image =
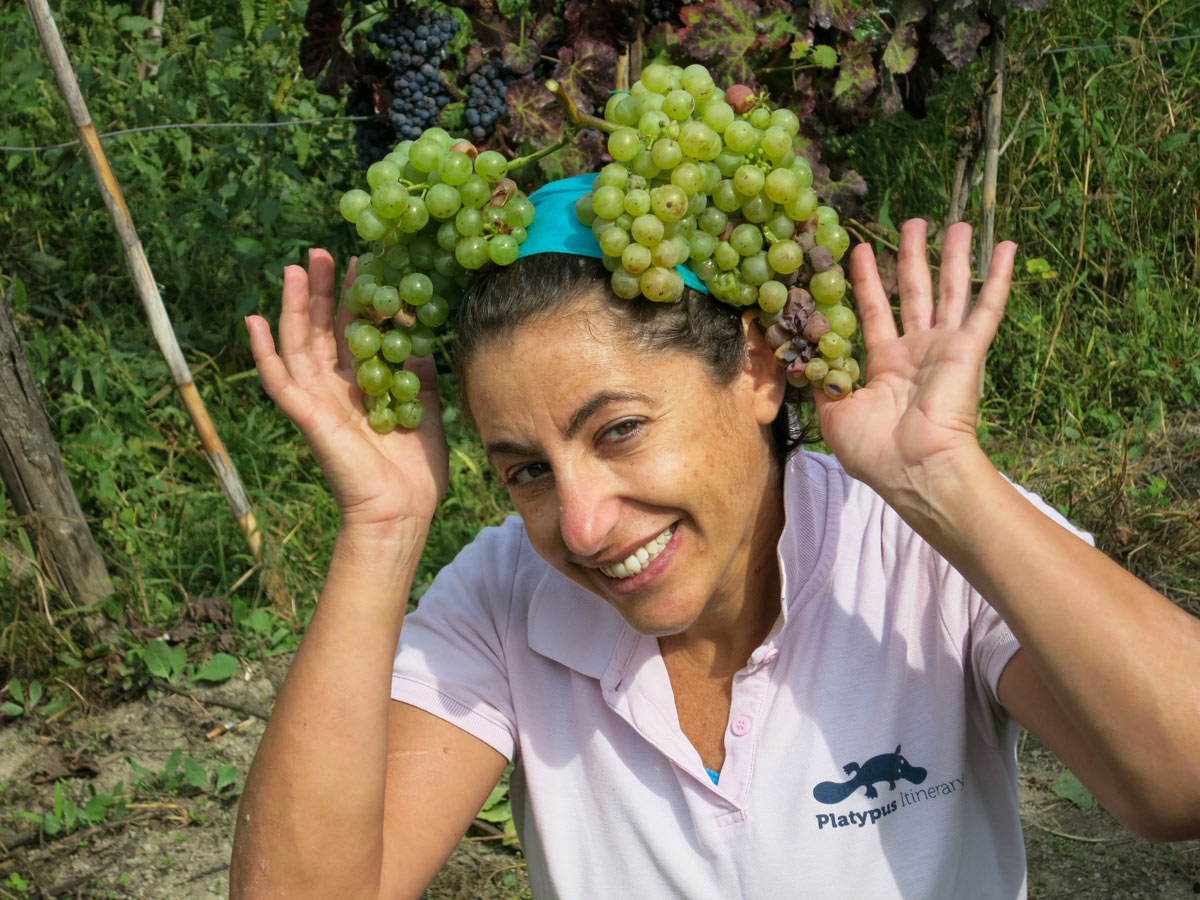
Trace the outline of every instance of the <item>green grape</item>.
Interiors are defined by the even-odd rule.
[[[623,268],[618,268],[612,272],[610,283],[614,294],[623,299],[633,299],[639,296],[641,292],[639,275],[631,273]]]
[[[661,112],[665,97],[664,95],[650,92],[646,92],[638,98],[638,107],[639,117],[649,112]]]
[[[705,157],[714,137],[719,137],[710,127],[700,121],[690,121],[680,127],[679,144],[683,152],[691,157],[700,159]],[[719,153],[723,145],[717,147]]]
[[[678,122],[682,122],[690,117],[695,106],[695,98],[685,90],[677,89],[671,91],[666,97],[662,109],[670,118]]]
[[[765,176],[762,170],[754,165],[743,165],[736,172],[733,178],[733,184],[738,193],[746,197],[754,197],[762,191],[765,184]]]
[[[837,211],[831,207],[827,206],[818,206],[816,213],[818,217],[818,226],[823,225],[839,225],[839,219]]]
[[[622,127],[610,134],[607,144],[608,151],[615,161],[626,162],[634,159],[642,148],[637,131],[632,128]]]
[[[471,157],[459,150],[452,150],[440,159],[437,170],[442,182],[447,185],[454,187],[460,186],[473,174],[474,166]]]
[[[770,126],[770,112],[763,107],[758,107],[751,112],[749,121],[752,126],[760,130],[764,130]]]
[[[753,306],[757,303],[758,295],[758,288],[754,285],[743,281],[738,284],[736,299],[736,304],[745,307]]]
[[[629,234],[622,229],[615,227],[609,227],[602,235],[599,242],[602,251],[609,256],[620,256],[630,242]]]
[[[409,263],[410,257],[410,252],[408,246],[398,244],[388,249],[385,253],[383,258],[386,266],[390,266],[394,269],[400,269]]]
[[[350,223],[356,223],[362,212],[372,206],[372,195],[361,189],[353,189],[343,194],[339,203],[339,210],[342,216]]]
[[[621,125],[631,126],[636,125],[640,114],[642,104],[638,98],[628,94],[623,94],[618,102],[614,111],[616,115],[614,121]]]
[[[474,162],[474,172],[488,182],[493,183],[497,182],[507,174],[508,162],[502,154],[493,150],[485,150],[478,155]]]
[[[846,291],[846,286],[844,277],[835,267],[822,272],[814,274],[809,283],[808,289],[816,303],[824,305],[831,305],[842,299]]]
[[[636,217],[648,213],[651,208],[651,197],[649,191],[643,188],[631,190],[625,193],[624,212],[629,215]]]
[[[767,174],[764,185],[764,189],[769,199],[777,203],[784,204],[792,200],[799,194],[800,188],[799,180],[791,169],[785,168],[774,168]]]
[[[511,235],[500,234],[490,238],[488,243],[489,255],[492,262],[502,266],[514,263],[519,254],[519,242]]]
[[[444,250],[439,247],[434,257],[433,266],[435,273],[448,278],[452,278],[466,271],[457,261],[453,250]],[[457,246],[458,235],[455,235],[455,246]],[[435,292],[438,290],[435,285]]]
[[[763,235],[761,229],[752,224],[741,224],[734,228],[729,239],[729,243],[742,256],[750,256],[758,252],[763,247]]]
[[[366,176],[369,186],[373,189],[387,182],[395,182],[399,179],[401,171],[397,166],[385,160],[381,160],[372,164],[367,170]]]
[[[678,248],[673,240],[663,240],[651,248],[651,257],[652,267],[672,268],[682,261],[678,252]]]
[[[714,206],[705,209],[698,218],[698,225],[699,229],[715,237],[723,233],[728,223],[728,217],[726,213]]]
[[[788,275],[796,271],[803,262],[803,254],[799,245],[789,239],[777,240],[770,248],[768,252],[768,262],[774,271],[784,275]]]
[[[678,142],[668,137],[662,137],[655,141],[651,149],[651,159],[655,166],[661,170],[673,168],[681,162],[683,154]]]
[[[701,171],[703,180],[701,190],[702,194],[706,195],[710,195],[717,185],[721,181],[723,176],[719,167],[713,162],[702,162],[698,164]]]
[[[765,312],[772,314],[782,311],[787,304],[788,288],[780,282],[775,280],[770,280],[765,282],[759,287],[757,300],[760,308]]]
[[[780,108],[771,112],[770,126],[782,128],[788,135],[793,137],[798,134],[800,126],[800,122],[796,113],[789,109],[785,108]]]
[[[719,268],[725,271],[731,270],[735,268],[740,264],[742,257],[727,241],[718,241],[714,249],[712,258]]]
[[[642,114],[637,123],[637,129],[640,134],[651,140],[659,138],[665,131],[671,120],[668,116],[659,109],[646,111]]]
[[[389,285],[382,285],[377,288],[372,299],[372,304],[378,314],[385,317],[392,317],[400,310],[401,302],[397,289]]]
[[[628,168],[619,163],[609,163],[602,168],[599,175],[601,185],[608,186],[619,189],[624,190],[630,174]]]
[[[368,274],[360,274],[356,278],[351,290],[351,296],[357,304],[363,307],[371,303],[374,294],[378,288],[375,277]]]
[[[480,235],[474,235],[461,238],[456,246],[455,257],[458,263],[467,269],[476,269],[487,263],[490,259],[489,245],[488,240]]]
[[[714,204],[719,211],[726,213],[740,211],[742,199],[731,180],[725,179],[719,183],[713,191],[712,197]]]
[[[410,430],[418,427],[423,420],[425,411],[423,403],[418,398],[410,402],[400,404],[395,411],[396,416],[399,426]]]
[[[416,236],[408,247],[412,265],[419,270],[428,269],[432,266],[434,257],[438,248],[434,237],[427,232]]]
[[[688,204],[687,197],[683,190],[673,184],[669,184],[651,190],[652,213],[664,222],[674,222],[683,218],[687,211]]]
[[[416,398],[420,389],[420,382],[418,376],[410,370],[402,369],[391,375],[389,389],[392,396],[402,403],[408,403]]]
[[[454,221],[458,234],[463,237],[480,235],[483,229],[483,215],[480,210],[469,207],[464,207],[457,213]]]
[[[457,243],[459,236],[455,221],[446,221],[439,226],[436,233],[436,242],[441,249],[452,253]]]
[[[527,234],[527,228],[520,226],[516,226],[511,229],[510,234],[517,242],[518,244],[522,244],[526,240]]]
[[[390,227],[377,215],[373,209],[369,208],[363,210],[359,215],[355,224],[358,235],[364,240],[371,241],[380,240]]]
[[[355,329],[348,337],[348,346],[351,352],[355,357],[363,359],[373,357],[380,349],[382,342],[382,335],[377,328],[369,324],[364,324]]]
[[[636,155],[633,161],[633,168],[636,174],[644,178],[649,179],[656,177],[661,173],[661,169],[654,164],[653,158],[649,149],[642,149]]]
[[[423,139],[432,140],[435,144],[444,150],[448,150],[454,144],[456,139],[451,136],[446,130],[438,126],[431,126],[424,131],[418,140]]]
[[[770,240],[785,240],[793,237],[796,229],[796,223],[784,212],[776,211],[763,225],[764,234],[768,234]]]
[[[411,354],[412,348],[411,340],[406,332],[401,329],[393,328],[383,335],[381,349],[381,353],[385,360],[393,364],[401,364]]]
[[[827,361],[819,357],[815,357],[806,364],[804,371],[805,376],[809,381],[818,383],[821,382],[830,371],[829,366]]]
[[[617,107],[623,97],[621,93],[613,91],[610,95],[605,105],[603,118],[611,122],[617,122]]]
[[[433,285],[429,276],[419,272],[414,272],[404,277],[399,286],[399,295],[404,302],[411,306],[417,307],[427,302],[433,294]]]
[[[422,198],[410,195],[408,204],[399,221],[400,228],[405,232],[412,234],[421,230],[429,222],[429,213]]]
[[[386,434],[394,430],[398,423],[396,412],[389,406],[376,404],[370,409],[368,421],[371,428],[381,434]],[[368,396],[369,401],[375,399]]]
[[[771,125],[763,133],[761,140],[761,148],[766,155],[773,159],[779,159],[792,149],[791,136],[782,127]]]
[[[409,162],[418,173],[427,174],[435,170],[444,151],[439,143],[428,138],[428,131],[410,147]]]
[[[671,80],[667,66],[653,63],[642,69],[640,81],[647,90],[659,94],[666,94],[670,88]]]
[[[840,370],[830,370],[821,384],[825,394],[833,399],[839,399],[853,391],[853,381],[847,372]]]
[[[844,364],[843,369],[852,382],[856,382],[860,379],[861,372],[859,364],[855,358],[851,356],[843,357]]]
[[[713,161],[717,167],[719,175],[723,178],[732,178],[738,168],[746,163],[746,158],[745,154],[737,153],[727,150],[720,153]]]
[[[621,258],[618,256],[610,256],[606,254],[601,257],[602,264],[607,271],[611,273],[622,268]]]
[[[789,217],[798,222],[806,222],[818,211],[818,198],[815,192],[810,189],[801,189],[796,198],[785,204],[785,211]]]
[[[839,224],[819,224],[817,229],[815,238],[817,244],[829,250],[835,262],[842,258],[849,246],[849,235]]]
[[[744,119],[737,119],[726,128],[722,136],[726,147],[734,153],[745,153],[753,147],[756,139],[756,128]]]
[[[703,177],[700,169],[695,163],[682,163],[671,172],[671,183],[681,189],[689,198],[701,189],[703,181]]]
[[[432,329],[422,323],[417,323],[410,329],[409,334],[412,345],[412,356],[427,356],[432,352],[435,335]]]
[[[696,275],[706,284],[716,277],[719,270],[712,258],[692,263],[691,268]]]
[[[775,205],[761,193],[744,200],[741,207],[742,216],[748,221],[757,224],[765,223],[773,214],[775,210]]]
[[[740,269],[740,273],[745,281],[756,288],[772,278],[773,274],[765,252],[760,252],[743,259]],[[757,300],[757,290],[753,299]]]
[[[603,233],[613,226],[615,220],[597,217],[594,221],[591,227],[592,233],[598,242]]]
[[[428,326],[435,327],[444,323],[449,316],[449,305],[445,298],[435,294],[423,305],[418,308],[417,313],[418,320]]]
[[[618,227],[624,230],[628,231],[632,229],[632,224],[635,217],[623,212],[613,223]]]
[[[476,174],[469,177],[459,188],[460,200],[464,207],[482,208],[487,202],[491,194],[491,187],[485,179]]]
[[[683,238],[689,238],[697,231],[697,222],[696,217],[688,215],[674,223],[675,227],[675,234]]]
[[[386,363],[375,357],[371,357],[362,361],[356,373],[357,384],[364,393],[373,396],[379,396],[387,392],[391,379],[390,370]]]
[[[533,223],[535,216],[535,210],[533,204],[525,197],[519,194],[509,200],[504,209],[508,226],[528,228]]]
[[[857,328],[857,320],[853,311],[839,303],[824,313],[831,330],[844,338],[850,338],[855,332]]]
[[[703,103],[713,96],[716,90],[714,80],[706,68],[698,64],[693,64],[685,68],[681,76],[680,83],[681,87],[691,95],[697,103]]]
[[[576,202],[574,210],[577,220],[583,225],[590,228],[594,223],[597,217],[592,205],[593,194],[589,192],[582,195]]]
[[[650,248],[662,240],[664,231],[662,221],[651,213],[634,219],[631,230],[631,235],[637,243]]]
[[[426,207],[430,215],[439,220],[445,220],[455,215],[461,206],[460,195],[456,188],[448,184],[436,184],[429,188],[424,198]]]
[[[702,231],[696,231],[688,240],[690,261],[699,262],[709,259],[712,255],[716,245],[716,238],[712,235]]]
[[[813,173],[811,165],[806,158],[798,157],[792,163],[790,167],[797,177],[801,189],[810,187],[812,183]]]
[[[621,254],[621,261],[626,271],[636,275],[645,271],[651,264],[652,257],[651,252],[647,247],[637,243],[630,243]]]
[[[625,196],[623,191],[616,187],[604,185],[594,192],[592,200],[592,207],[597,216],[608,219],[614,219],[623,212]]]
[[[682,277],[672,269],[654,266],[641,273],[639,283],[643,295],[648,299],[655,302],[672,302],[682,294],[682,286],[676,292],[676,282],[682,285]]]
[[[369,252],[360,256],[356,264],[356,273],[360,275],[371,275],[376,281],[381,277],[385,267],[385,261],[380,257],[373,253]]]
[[[385,156],[383,160],[391,163],[396,166],[399,171],[403,172],[404,168],[408,165],[408,156],[407,152],[393,151]]]
[[[722,99],[714,99],[705,105],[702,114],[702,121],[719,134],[723,133],[734,120],[736,116],[731,106]]]

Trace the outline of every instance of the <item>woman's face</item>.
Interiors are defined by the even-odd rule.
[[[557,570],[615,606],[634,629],[650,635],[678,634],[692,625],[706,608],[738,603],[761,582],[764,565],[774,570],[781,514],[768,430],[782,400],[784,382],[768,348],[753,327],[746,365],[730,385],[718,386],[700,360],[687,353],[644,353],[629,344],[599,303],[583,302],[564,314],[519,328],[511,341],[496,341],[481,348],[467,369],[468,400],[488,456],[509,491],[535,550]]]

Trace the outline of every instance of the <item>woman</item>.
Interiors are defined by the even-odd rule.
[[[308,439],[343,514],[327,582],[246,782],[234,847],[233,897],[417,897],[448,856],[512,757],[514,805],[535,897],[1015,898],[1024,896],[1024,864],[1016,795],[1015,742],[1020,722],[1056,752],[1110,811],[1138,833],[1169,840],[1200,834],[1200,626],[1100,553],[996,472],[975,440],[977,376],[1005,304],[1015,245],[999,244],[977,302],[970,311],[970,228],[958,224],[947,234],[936,301],[924,255],[924,223],[911,220],[901,232],[899,335],[868,246],[855,248],[850,268],[867,354],[867,384],[842,402],[815,397],[823,435],[837,458],[788,453],[779,420],[786,384],[753,314],[737,315],[693,291],[676,305],[635,304],[612,297],[600,267],[571,256],[523,258],[476,289],[463,317],[457,359],[467,409],[520,517],[483,533],[442,573],[400,635],[411,578],[446,478],[445,444],[435,414],[413,433],[374,434],[353,397],[346,349],[335,340],[333,260],[321,250],[286,272],[278,357],[265,320],[247,320],[263,386]],[[437,409],[435,374],[429,360],[415,360],[428,410]]]

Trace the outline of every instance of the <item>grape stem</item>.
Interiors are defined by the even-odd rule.
[[[582,112],[562,84],[554,80],[548,80],[545,85],[559,100],[566,110],[569,117],[574,124],[595,128],[608,133],[616,131],[620,126],[601,118]]]
[[[559,141],[542,149],[528,155],[522,157],[518,157],[510,161],[507,168],[511,171],[522,167],[567,146],[571,143],[571,138],[564,138]]]

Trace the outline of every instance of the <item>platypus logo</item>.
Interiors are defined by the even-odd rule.
[[[845,783],[823,782],[814,787],[813,796],[818,801],[827,804],[836,804],[847,798],[860,787],[865,787],[867,798],[875,798],[879,796],[874,783],[888,781],[890,790],[895,790],[897,781],[901,778],[920,785],[928,775],[926,769],[912,766],[901,754],[901,748],[899,744],[894,753],[881,754],[869,759],[861,767],[855,762],[848,763],[842,768],[846,774],[854,777]]]

